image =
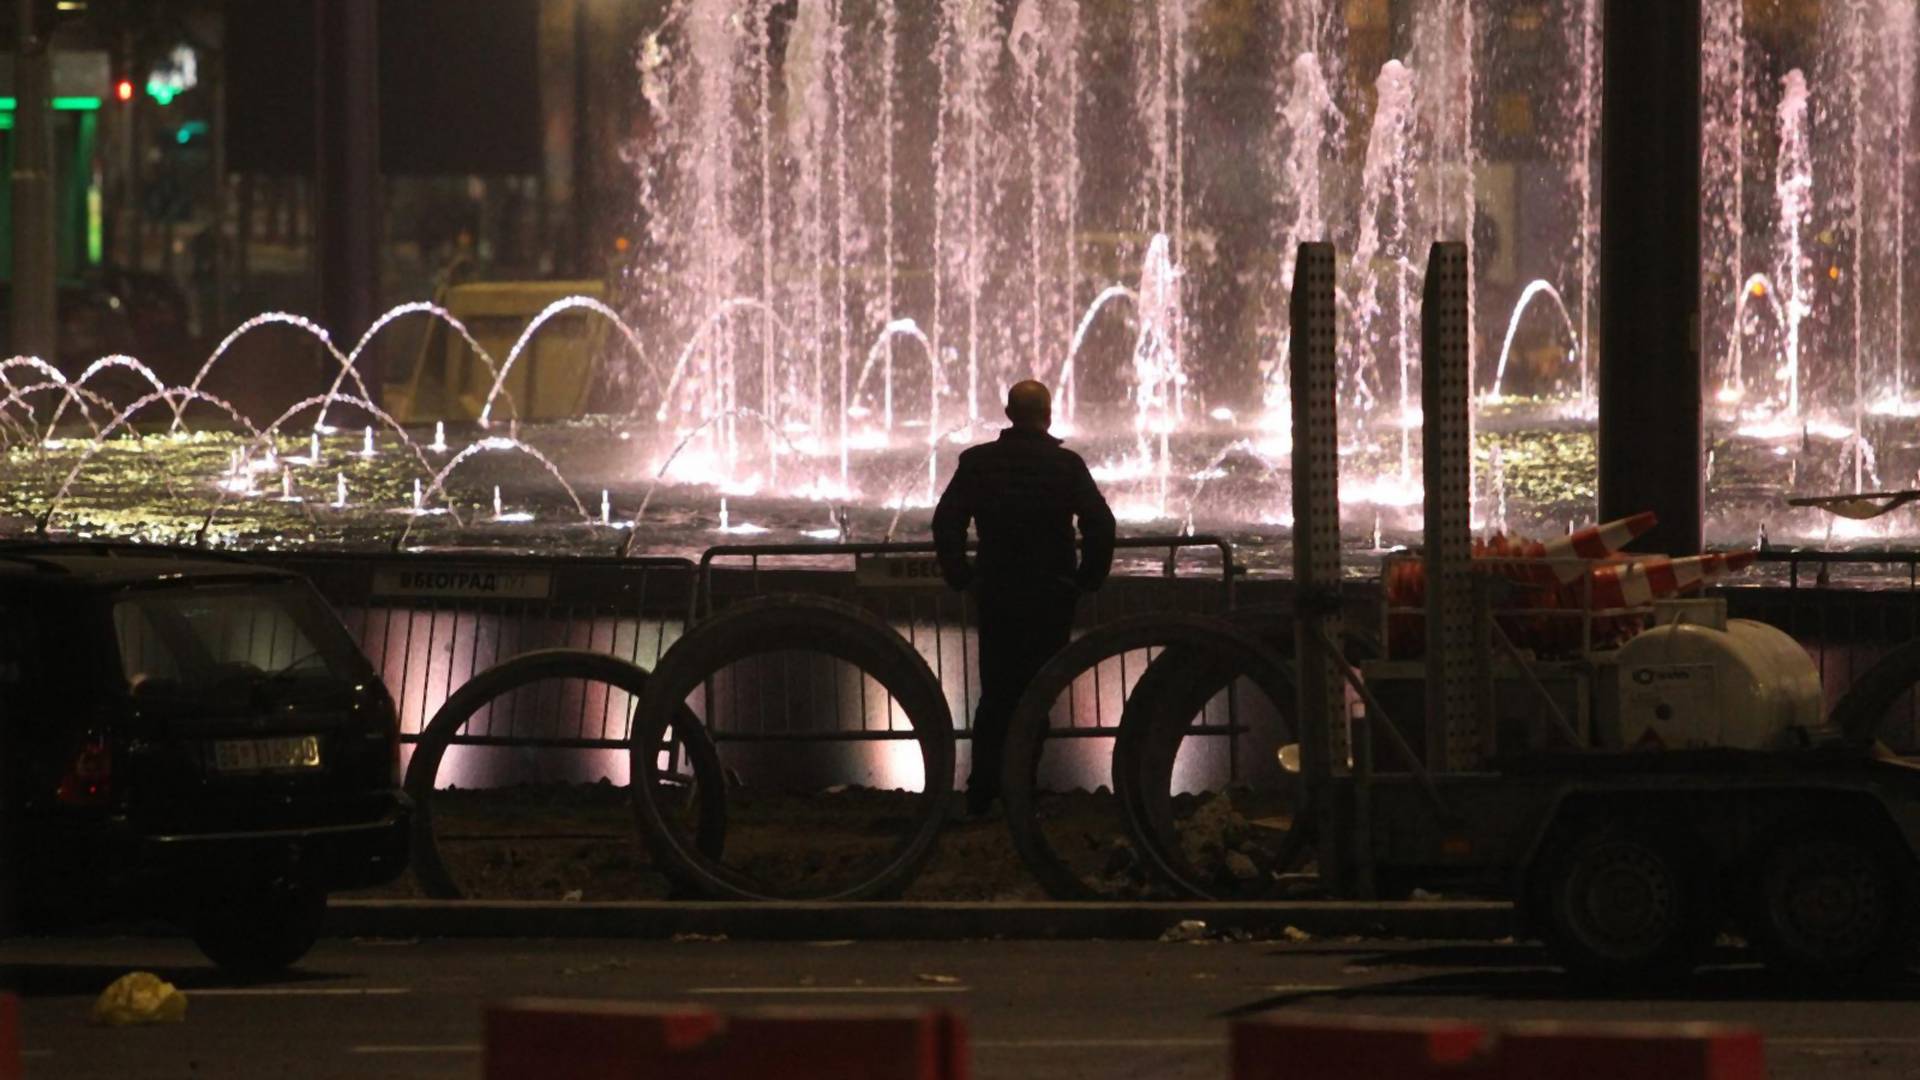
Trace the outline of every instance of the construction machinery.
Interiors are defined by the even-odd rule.
[[[446,317],[433,320],[415,359],[384,392],[389,412],[402,423],[475,420],[487,416],[525,421],[574,419],[585,412],[600,373],[598,361],[611,321],[598,316],[607,288],[600,281],[512,281],[464,283],[448,287],[437,300]]]
[[[1899,968],[1911,957],[1920,887],[1920,768],[1825,722],[1819,674],[1804,648],[1773,626],[1726,617],[1724,600],[1698,596],[1655,599],[1647,580],[1707,579],[1726,559],[1629,561],[1476,557],[1470,524],[1467,257],[1464,245],[1438,243],[1430,254],[1422,316],[1425,515],[1423,550],[1386,560],[1378,608],[1359,620],[1343,583],[1339,521],[1333,249],[1303,244],[1296,273],[1291,351],[1296,602],[1291,630],[1292,721],[1299,743],[1286,850],[1316,863],[1320,885],[1331,895],[1381,899],[1424,892],[1512,897],[1525,932],[1543,938],[1568,969],[1601,980],[1645,980],[1689,970],[1724,930],[1747,938],[1771,965],[1826,980],[1852,979]],[[1135,841],[1162,869],[1182,859],[1164,785],[1128,802]],[[1166,783],[1181,739],[1128,734],[1124,720],[1114,775],[1119,789],[1144,776]],[[1134,707],[1147,726],[1185,728],[1192,716]],[[1419,589],[1392,587],[1417,562]],[[1377,648],[1356,650],[1353,640],[1378,633]]]

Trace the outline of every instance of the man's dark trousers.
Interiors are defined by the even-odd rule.
[[[1078,594],[1071,582],[1057,578],[1005,578],[981,580],[976,596],[981,691],[971,732],[973,768],[967,785],[969,809],[981,813],[1000,792],[1005,743],[1012,713],[1042,666],[1069,643]]]

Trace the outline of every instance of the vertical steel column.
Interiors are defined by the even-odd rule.
[[[1435,772],[1471,769],[1479,757],[1471,539],[1469,360],[1468,250],[1462,242],[1436,242],[1430,250],[1421,315],[1424,514],[1426,573],[1426,761]]]
[[[57,250],[52,142],[50,25],[36,25],[42,6],[34,0],[18,0],[16,25],[17,47],[14,56],[14,92],[16,99],[13,164],[11,178],[12,278],[10,352],[54,361],[58,343],[56,304]]]
[[[602,278],[608,270],[601,246],[594,229],[592,193],[595,173],[589,104],[592,84],[590,63],[592,26],[588,0],[576,0],[573,12],[573,51],[574,79],[571,118],[570,170],[571,176],[570,207],[573,251],[567,263],[578,278]]]
[[[231,186],[227,162],[227,53],[224,46],[209,57],[214,108],[209,141],[213,179],[212,200],[212,258],[213,294],[204,329],[214,335],[224,335],[230,330],[228,307],[231,285],[231,264],[227,239]]]
[[[1335,257],[1331,244],[1307,243],[1299,245],[1290,308],[1290,387],[1292,396],[1294,559],[1297,671],[1296,703],[1306,806],[1296,808],[1296,814],[1311,808],[1320,824],[1321,875],[1338,889],[1349,860],[1339,844],[1344,831],[1333,818],[1330,778],[1344,770],[1349,753],[1343,677],[1333,657],[1324,656],[1321,641],[1341,641],[1340,544],[1338,482]]]
[[[323,325],[345,349],[372,324],[378,304],[380,273],[379,243],[381,207],[377,78],[377,0],[319,0],[316,9],[318,61],[315,246],[318,253],[320,308]],[[369,393],[378,401],[385,377],[379,349],[370,349],[359,365]],[[329,383],[335,373],[330,367],[323,369]]]
[[[1604,14],[1602,138],[1598,472],[1599,516],[1604,521],[1651,509],[1660,525],[1634,547],[1684,555],[1701,550],[1703,505],[1702,374],[1699,348],[1701,168],[1701,0],[1607,0]]]

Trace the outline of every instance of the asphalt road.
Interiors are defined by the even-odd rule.
[[[1666,995],[1630,998],[1577,995],[1525,945],[1356,942],[1163,944],[1082,942],[816,943],[565,941],[325,941],[293,977],[249,987],[222,980],[186,943],[131,938],[11,941],[0,954],[23,1001],[22,1036],[28,1077],[121,1079],[174,1077],[478,1077],[481,1009],[489,1000],[522,995],[701,1003],[721,1009],[768,1005],[938,1004],[967,1016],[977,1078],[1224,1077],[1227,1020],[1266,1009],[1500,1020],[1574,1019],[1744,1022],[1763,1029],[1773,1078],[1920,1076],[1920,1029],[1913,1004],[1920,980],[1874,993],[1814,999],[1753,966],[1709,969]],[[134,969],[152,970],[188,991],[191,1006],[183,1024],[104,1030],[87,1023],[92,999],[112,978]]]

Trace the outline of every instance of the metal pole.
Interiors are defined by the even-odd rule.
[[[227,167],[227,89],[225,53],[223,48],[212,57],[212,74],[213,116],[210,127],[210,147],[213,178],[212,211],[212,261],[213,295],[210,307],[210,325],[202,328],[214,336],[225,334],[228,328],[228,303],[231,261],[228,252],[226,234],[230,201],[230,179]]]
[[[379,138],[377,80],[377,0],[319,0],[316,9],[318,61],[315,246],[318,252],[319,304],[323,324],[343,348],[349,348],[372,323],[379,303]],[[385,378],[379,350],[369,350],[359,364],[369,392],[378,401]]]
[[[605,276],[606,268],[595,258],[601,249],[594,236],[590,197],[593,173],[592,154],[593,140],[589,131],[590,67],[590,19],[589,0],[577,0],[574,11],[574,73],[571,159],[571,209],[573,232],[573,251],[570,263],[576,276],[581,278]]]
[[[1599,516],[1603,521],[1652,509],[1660,524],[1634,546],[1678,555],[1699,552],[1702,540],[1703,474],[1702,372],[1699,347],[1701,164],[1701,0],[1607,0],[1604,15],[1603,72],[1599,412]]]
[[[57,261],[53,182],[51,116],[51,58],[47,38],[50,28],[36,25],[37,0],[17,0],[18,37],[15,60],[15,146],[12,176],[12,340],[8,345],[11,352],[53,360],[57,350],[56,292]]]
[[[1296,599],[1296,711],[1301,748],[1301,805],[1295,807],[1296,817],[1310,813],[1319,824],[1321,877],[1335,890],[1344,890],[1350,857],[1345,845],[1351,839],[1333,791],[1333,777],[1343,769],[1348,755],[1347,718],[1338,650],[1341,634],[1340,542],[1338,489],[1336,319],[1333,246],[1323,243],[1304,243],[1298,249],[1290,313],[1290,370],[1294,441],[1293,464],[1294,560]]]
[[[1430,250],[1421,315],[1424,512],[1426,563],[1426,763],[1436,771],[1460,771],[1476,765],[1479,746],[1474,674],[1473,591],[1471,558],[1470,395],[1469,257],[1464,242],[1436,242]]]

